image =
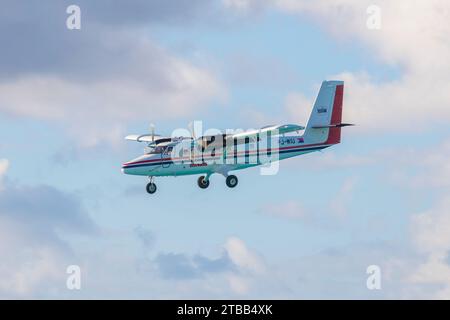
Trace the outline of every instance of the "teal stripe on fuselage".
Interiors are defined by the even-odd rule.
[[[160,160],[155,162],[138,164],[125,166],[122,168],[136,168],[140,167],[168,165],[186,162],[189,162],[189,160],[176,160],[174,161],[170,158]],[[329,147],[328,145],[324,146],[320,146],[307,148],[298,148],[294,149],[277,151],[273,151],[272,154],[286,154],[298,152],[311,152],[320,150]],[[257,154],[243,154],[236,157],[233,155],[228,156],[227,159],[240,159],[248,157],[252,157],[253,158],[257,157]],[[212,161],[217,159],[221,159],[223,158],[218,156],[214,157],[208,156],[204,158],[200,158],[196,159],[194,163],[199,162],[198,160],[208,161]],[[265,153],[263,154],[259,154],[258,157],[262,156],[267,157],[269,153]],[[257,165],[262,163],[253,163],[249,165]],[[238,164],[245,165],[248,163],[239,163]],[[284,158],[280,157],[280,161]]]

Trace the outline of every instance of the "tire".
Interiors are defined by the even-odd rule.
[[[226,179],[226,185],[230,188],[235,188],[238,183],[238,178],[234,175],[229,175]]]
[[[210,180],[205,180],[205,176],[200,176],[197,181],[199,187],[203,189],[209,188],[208,187],[210,182],[208,181]]]
[[[146,191],[150,194],[154,194],[156,192],[157,188],[155,183],[148,183],[146,187]]]

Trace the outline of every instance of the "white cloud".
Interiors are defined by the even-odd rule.
[[[293,200],[289,200],[284,202],[276,204],[268,204],[262,209],[263,213],[273,216],[281,217],[285,218],[294,219],[299,219],[306,218],[308,215],[307,211],[303,208],[299,202]]]
[[[395,66],[402,71],[399,79],[380,83],[364,72],[344,72],[329,77],[340,78],[346,81],[344,119],[358,124],[357,131],[374,131],[382,129],[405,130],[415,130],[416,126],[426,127],[440,121],[446,123],[450,122],[450,59],[450,44],[446,39],[450,38],[450,3],[445,0],[419,1],[401,0],[397,1],[381,0],[376,3],[382,9],[382,22],[380,30],[368,30],[366,23],[368,16],[366,10],[373,1],[350,0],[320,1],[292,0],[274,0],[270,2],[281,11],[292,14],[297,14],[304,18],[311,17],[340,41],[351,41],[358,40],[372,50],[374,56],[384,63]],[[304,114],[295,116],[300,118]]]
[[[64,286],[65,276],[65,267],[67,263],[62,253],[57,247],[33,244],[37,240],[30,238],[21,232],[20,226],[10,224],[0,216],[0,240],[3,245],[0,246],[0,252],[2,255],[2,262],[0,265],[0,274],[2,278],[0,282],[0,297],[6,298],[19,297],[32,297],[38,295],[44,295],[48,293],[47,291],[55,290]]]
[[[224,247],[233,263],[244,270],[256,273],[265,273],[266,267],[261,257],[257,254],[251,250],[247,248],[246,244],[240,239],[236,237],[228,238],[224,246]]]
[[[413,216],[412,223],[412,231],[413,237],[417,246],[422,252],[428,253],[441,254],[444,258],[450,248],[450,196],[448,196],[443,199],[434,207],[422,213]]]
[[[345,180],[340,188],[330,202],[331,213],[335,215],[340,218],[346,217],[348,210],[348,206],[352,201],[354,189],[358,180],[354,177],[350,177]]]
[[[2,191],[2,181],[3,177],[5,174],[9,166],[9,161],[6,159],[0,159],[0,191]]]
[[[276,203],[267,203],[260,210],[261,213],[271,216],[295,220],[301,220],[302,222],[317,226],[328,227],[330,221],[336,222],[334,218],[341,219],[346,217],[348,213],[349,207],[353,200],[353,193],[358,181],[356,177],[352,176],[345,179],[340,187],[336,191],[333,196],[329,196],[330,200],[322,204],[317,204],[312,207],[310,206],[304,207],[303,204],[295,200],[288,200]],[[324,224],[320,217],[320,212],[325,212],[327,217]]]
[[[426,262],[419,265],[409,279],[412,283],[427,284],[435,284],[439,285],[439,289],[435,293],[435,298],[446,299],[450,299],[450,267],[449,263],[450,243],[450,197],[448,194],[438,203],[432,208],[422,213],[412,216],[411,229],[412,238],[418,250],[426,255]]]
[[[222,0],[224,7],[238,13],[251,13],[258,12],[264,8],[270,1],[266,0]]]
[[[294,119],[296,122],[300,123],[306,127],[314,102],[314,100],[306,97],[302,94],[293,92],[288,95],[285,100],[285,108]]]
[[[227,277],[231,290],[236,293],[242,295],[247,294],[250,290],[250,285],[248,279],[245,277],[234,274],[229,274]]]
[[[439,144],[435,147],[431,147],[424,152],[424,150],[414,150],[408,153],[407,152],[408,161],[420,169],[419,174],[410,178],[410,183],[415,186],[422,186],[440,188],[446,188],[450,187],[450,164],[448,159],[450,159],[450,139],[447,140]]]
[[[14,298],[21,298],[44,297],[51,292],[56,292],[65,286],[65,268],[68,264],[67,258],[70,254],[64,250],[64,246],[57,242],[46,241],[45,236],[40,235],[31,228],[24,226],[23,223],[16,221],[12,218],[4,215],[8,214],[0,210],[0,252],[2,259],[0,266],[0,297],[9,299]]]
[[[59,10],[53,5],[11,4],[11,13],[1,21],[2,30],[17,30],[24,36],[19,39],[14,39],[5,51],[5,58],[0,62],[5,70],[0,79],[0,114],[4,114],[41,120],[55,124],[75,138],[79,145],[89,147],[105,141],[111,144],[123,143],[123,135],[126,128],[135,121],[153,122],[178,117],[186,118],[202,110],[212,101],[219,101],[225,97],[226,91],[222,83],[205,59],[194,58],[186,59],[162,46],[151,37],[151,25],[156,21],[174,20],[187,21],[209,7],[202,6],[204,0],[188,2],[184,11],[170,6],[140,1],[135,5],[113,5],[106,15],[101,5],[86,3],[91,9],[89,32],[69,32],[58,24]],[[27,11],[25,25],[15,18]],[[8,38],[10,34],[6,32],[1,34]],[[39,18],[45,13],[48,19]],[[39,45],[34,44],[39,38]]]
[[[2,257],[0,265],[0,297],[7,298],[21,298],[44,297],[55,295],[65,288],[66,268],[74,256],[69,242],[64,239],[71,235],[92,235],[96,233],[97,229],[77,197],[47,186],[20,186],[13,182],[8,182],[0,193],[0,256]],[[60,232],[64,232],[64,238],[60,237]],[[2,161],[4,167],[6,162]]]
[[[346,154],[338,155],[332,151],[328,151],[320,155],[320,157],[312,158],[307,158],[302,164],[306,165],[310,167],[318,170],[322,170],[331,168],[335,170],[335,169],[340,168],[355,168],[361,166],[366,166],[376,164],[377,159],[374,155],[360,154]]]
[[[360,164],[382,164],[388,173],[386,176],[388,180],[403,188],[424,189],[430,190],[435,188],[437,191],[446,190],[450,185],[450,166],[448,160],[450,157],[450,141],[447,137],[445,140],[436,142],[425,147],[421,145],[390,148],[386,148],[383,150],[375,150],[363,155],[355,156],[355,165]],[[340,164],[337,161],[336,165]]]
[[[6,172],[9,166],[9,161],[6,159],[0,159],[0,177],[2,177]]]
[[[124,78],[99,80],[92,83],[77,82],[55,76],[27,76],[5,83],[0,83],[0,107],[2,111],[10,114],[55,122],[68,130],[85,146],[91,146],[103,140],[116,144],[118,139],[122,140],[123,130],[130,121],[147,119],[152,121],[179,116],[185,117],[199,109],[208,100],[223,95],[224,91],[214,76],[207,71],[193,66],[181,60],[170,58],[166,66],[170,84],[166,87],[162,88],[148,82]]]

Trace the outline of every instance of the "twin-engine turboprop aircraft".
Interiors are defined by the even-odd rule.
[[[225,133],[196,137],[193,129],[190,136],[183,136],[163,137],[154,133],[153,128],[149,134],[126,136],[127,140],[147,143],[144,155],[123,164],[122,170],[124,174],[147,176],[150,180],[146,187],[147,192],[151,194],[155,193],[157,188],[153,177],[160,176],[202,175],[198,178],[198,186],[203,189],[209,187],[209,178],[214,173],[222,174],[226,179],[226,186],[233,188],[238,184],[238,178],[234,175],[229,175],[231,171],[267,164],[280,160],[320,150],[339,143],[341,139],[341,128],[352,124],[342,123],[343,89],[345,84],[341,81],[324,81],[321,87],[306,127],[292,124],[269,126],[256,130],[234,133]],[[304,130],[302,136],[297,133]]]

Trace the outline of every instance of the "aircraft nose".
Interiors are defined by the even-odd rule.
[[[122,167],[121,171],[123,172],[121,173],[128,174],[129,174],[130,170],[131,169],[127,167],[127,164],[123,164]]]

